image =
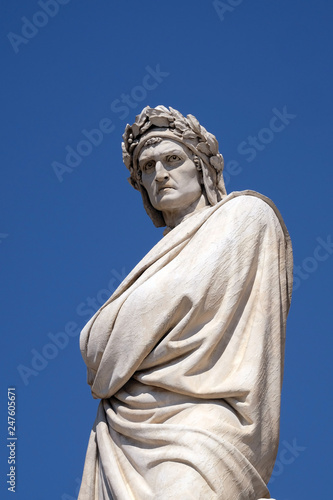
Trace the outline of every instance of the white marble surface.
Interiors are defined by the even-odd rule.
[[[131,181],[143,196],[147,211],[157,226],[161,221],[168,226],[167,235],[149,252],[84,328],[80,341],[82,354],[88,369],[88,380],[94,397],[101,399],[95,424],[90,437],[79,500],[188,500],[262,500],[270,497],[267,487],[277,453],[286,320],[291,298],[292,272],[292,253],[289,235],[279,213],[272,202],[260,194],[248,191],[226,195],[221,177],[223,161],[215,143],[200,129],[201,136],[211,144],[202,157],[197,141],[191,150],[183,140],[174,139],[172,130],[151,129],[140,137],[127,162],[132,177]],[[163,107],[158,116],[158,127],[166,113]],[[137,128],[148,122],[139,117]],[[194,128],[199,131],[193,116]],[[132,136],[127,128],[127,139]]]

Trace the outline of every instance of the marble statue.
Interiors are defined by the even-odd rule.
[[[130,173],[130,184],[141,193],[145,209],[156,226],[166,226],[165,235],[134,269],[82,330],[80,342],[93,397],[101,400],[89,441],[79,500],[254,500],[271,498],[267,487],[276,457],[279,435],[280,401],[283,367],[286,320],[291,298],[292,276],[292,253],[289,235],[279,212],[269,199],[253,191],[226,193],[222,176],[223,162],[216,139],[191,114],[186,117],[174,109],[145,107],[132,126],[127,125],[123,139],[123,159]]]

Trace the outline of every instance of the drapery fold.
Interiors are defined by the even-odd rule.
[[[79,500],[126,500],[175,499],[253,500],[270,497],[266,485],[272,471],[277,450],[286,319],[290,303],[292,276],[292,256],[290,239],[280,215],[270,200],[254,192],[232,193],[218,204],[191,215],[162,239],[142,260],[89,322],[81,333],[81,351],[88,368],[88,380],[94,397],[102,399],[89,442]]]

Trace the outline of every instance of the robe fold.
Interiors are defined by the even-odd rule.
[[[292,253],[289,235],[278,211],[270,200],[252,191],[232,193],[217,204],[194,213],[169,232],[142,260],[83,329],[80,340],[81,351],[88,370],[88,380],[94,397],[101,399],[96,420],[89,441],[79,500],[256,500],[270,497],[267,487],[277,453],[286,319],[290,304],[292,280]]]

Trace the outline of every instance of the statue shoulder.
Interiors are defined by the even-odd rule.
[[[268,220],[276,220],[282,228],[285,233],[287,230],[282,217],[276,206],[271,199],[257,192],[250,190],[246,190],[244,191],[236,191],[231,193],[220,202],[221,208],[220,213],[227,212],[239,219],[243,219],[245,223],[250,220],[257,220],[259,225],[266,222]]]
[[[247,191],[234,191],[224,198],[220,203],[219,212],[224,214],[229,213],[240,218],[257,218],[259,223],[260,220],[264,220],[268,217],[277,217],[281,225],[284,225],[282,217],[279,211],[271,199],[255,191],[245,190]]]

